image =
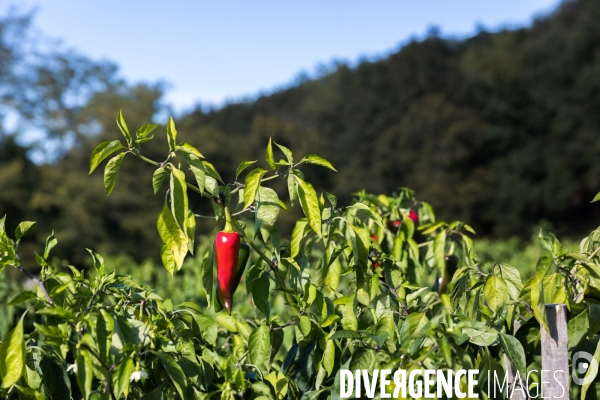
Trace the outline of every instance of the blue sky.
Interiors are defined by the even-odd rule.
[[[35,26],[45,35],[62,40],[65,46],[74,48],[96,59],[110,59],[120,65],[122,75],[132,82],[163,80],[170,83],[167,99],[179,112],[199,102],[216,105],[288,84],[302,71],[313,73],[319,64],[327,64],[333,59],[341,59],[353,63],[361,57],[379,57],[396,50],[412,36],[422,37],[431,26],[437,26],[442,34],[463,37],[473,33],[478,25],[493,30],[503,26],[522,26],[530,23],[535,15],[553,10],[559,2],[555,0],[431,0],[359,1],[353,0],[253,1],[205,1],[183,0],[171,1],[139,0],[115,1],[19,0],[21,11],[37,7]],[[0,4],[0,15],[6,14],[9,2]]]

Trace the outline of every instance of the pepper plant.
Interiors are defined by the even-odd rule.
[[[558,239],[543,231],[539,236],[550,255],[539,260],[536,276],[523,284],[518,269],[505,264],[480,265],[473,250],[473,230],[467,223],[438,221],[430,204],[418,200],[412,190],[402,187],[390,196],[358,192],[350,204],[339,204],[335,195],[316,189],[306,180],[301,168],[310,164],[336,171],[328,161],[312,153],[297,160],[290,149],[269,140],[262,168],[256,160],[244,161],[231,174],[236,179],[227,184],[213,165],[191,144],[179,141],[173,118],[167,123],[167,149],[164,161],[150,160],[142,154],[143,143],[152,139],[156,125],[144,125],[132,136],[120,111],[116,122],[125,139],[100,143],[91,156],[90,174],[108,157],[103,178],[108,195],[113,191],[123,159],[136,158],[155,167],[150,180],[155,191],[168,184],[164,205],[157,213],[157,232],[164,243],[158,251],[168,275],[178,274],[188,254],[201,259],[201,278],[207,300],[201,304],[185,302],[178,305],[106,266],[101,256],[90,249],[93,267],[88,271],[71,266],[66,269],[51,263],[49,257],[58,240],[50,234],[43,252],[34,256],[41,269],[39,280],[24,269],[19,257],[19,240],[35,226],[32,222],[22,222],[14,235],[8,235],[0,219],[0,269],[10,265],[23,271],[37,285],[35,290],[24,290],[6,305],[19,308],[22,316],[0,345],[1,395],[8,398],[161,399],[339,399],[340,390],[339,370],[412,369],[480,369],[478,394],[486,399],[488,370],[502,376],[511,364],[534,394],[539,382],[540,361],[540,330],[548,327],[544,304],[562,302],[569,308],[569,352],[584,350],[599,356],[600,231],[595,231],[574,251],[563,250]],[[296,221],[289,239],[281,237],[277,228],[278,215],[292,207],[300,207],[304,216]],[[187,196],[200,196],[212,204],[213,216],[196,215]],[[216,224],[222,231],[198,244],[195,224]],[[571,387],[572,399],[596,393],[596,383]],[[404,398],[412,397],[390,384],[386,392]],[[241,313],[240,302],[254,305],[253,313]],[[243,278],[246,293],[235,293]]]

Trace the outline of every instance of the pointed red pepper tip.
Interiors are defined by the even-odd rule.
[[[232,303],[231,299],[225,299],[224,302],[224,307],[227,311],[229,315],[231,315]]]

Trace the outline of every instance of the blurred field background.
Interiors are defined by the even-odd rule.
[[[175,115],[180,138],[193,144],[231,181],[234,173],[232,165],[262,157],[269,137],[300,154],[317,153],[330,160],[339,172],[335,175],[315,168],[306,172],[316,188],[337,194],[342,204],[350,202],[352,193],[363,188],[376,193],[390,193],[401,185],[415,189],[419,198],[431,203],[440,219],[468,221],[477,231],[476,248],[480,262],[501,262],[518,266],[524,276],[530,276],[542,251],[534,238],[541,224],[576,247],[580,238],[600,224],[600,206],[588,203],[600,189],[600,4],[596,0],[568,0],[526,27],[488,31],[482,28],[465,39],[446,37],[434,29],[422,38],[411,40],[389,56],[355,63],[331,62],[316,76],[301,76],[289,87],[242,101],[233,101],[216,108],[201,105]],[[106,197],[100,171],[88,176],[90,153],[99,142],[121,137],[114,120],[121,108],[131,129],[150,122],[163,123],[173,110],[166,100],[167,88],[163,82],[133,83],[121,77],[117,62],[96,60],[63,46],[48,45],[35,29],[35,19],[31,14],[15,12],[0,16],[0,215],[7,215],[7,230],[12,231],[21,220],[38,221],[35,233],[21,244],[25,265],[36,271],[31,251],[41,249],[46,236],[54,229],[59,244],[54,251],[57,265],[86,265],[87,247],[101,253],[122,273],[129,273],[175,303],[185,300],[200,302],[199,260],[191,258],[172,281],[160,264],[156,217],[166,190],[152,196],[152,167],[132,160],[124,161],[113,195]],[[0,274],[0,303],[5,303],[14,292],[17,274]],[[145,145],[144,152],[154,159],[161,159],[164,143],[157,139]],[[197,213],[210,213],[209,205],[191,197],[191,208]],[[199,235],[207,235],[215,226],[198,224]],[[282,235],[291,231],[282,212]],[[11,319],[0,317],[0,336],[6,332],[3,322]],[[22,140],[34,131],[41,140]],[[12,308],[0,306],[0,312],[10,316]]]

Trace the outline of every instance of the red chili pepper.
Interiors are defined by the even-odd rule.
[[[223,231],[217,233],[215,240],[215,256],[217,267],[218,295],[220,302],[230,315],[233,304],[233,294],[237,286],[236,278],[241,241],[241,237],[240,233],[234,231],[229,210],[226,204],[224,196],[221,195],[221,203],[225,216],[225,226]]]
[[[418,217],[417,213],[413,210],[412,209],[409,213],[409,218],[412,219],[415,224],[418,223]]]
[[[389,230],[393,233],[397,233],[402,222],[401,220],[387,220],[386,223]],[[410,210],[408,217],[416,224],[418,223],[418,215],[414,210]]]
[[[233,294],[235,290],[236,282],[236,272],[238,264],[239,251],[240,247],[240,234],[236,232],[226,232],[222,231],[217,233],[215,243],[215,254],[217,266],[218,294],[220,302],[229,313],[231,314]]]

